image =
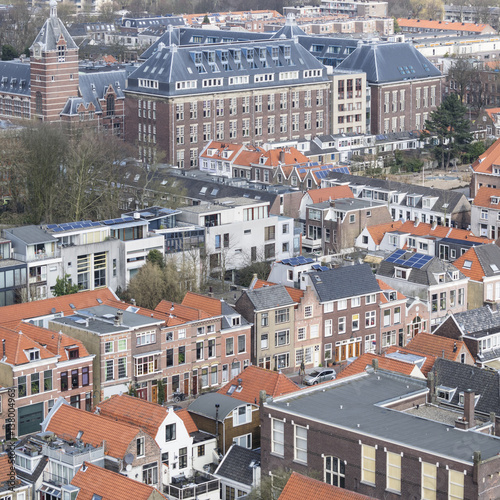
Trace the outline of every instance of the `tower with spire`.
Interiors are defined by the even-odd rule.
[[[57,15],[57,0],[50,0],[50,14],[30,48],[31,90],[31,117],[45,121],[58,121],[62,110],[70,97],[78,96],[78,47]]]

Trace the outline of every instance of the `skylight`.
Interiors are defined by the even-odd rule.
[[[463,266],[464,269],[471,269],[472,261],[468,260],[465,260]]]

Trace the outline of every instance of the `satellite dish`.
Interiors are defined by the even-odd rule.
[[[130,464],[129,463],[126,467],[127,472],[130,472],[132,469],[132,465]]]
[[[124,463],[128,465],[132,464],[134,457],[132,453],[127,453],[124,457]],[[128,468],[127,469],[128,471]]]

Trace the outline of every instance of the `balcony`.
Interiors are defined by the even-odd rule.
[[[322,238],[317,238],[315,239],[307,237],[302,238],[302,248],[307,249],[311,252],[318,250],[322,250]]]
[[[71,481],[64,478],[55,474],[53,474],[47,471],[43,471],[43,482],[54,486],[60,488],[62,485],[67,484]]]
[[[52,252],[42,252],[34,254],[26,255],[15,252],[13,252],[13,259],[19,260],[27,263],[40,261],[58,258],[62,255],[60,249],[58,249]]]
[[[172,478],[172,484],[164,486],[164,493],[168,495],[169,497],[182,500],[187,499],[197,498],[201,495],[205,495],[211,492],[219,492],[220,481],[207,473],[197,472],[194,477],[177,476]]]
[[[90,445],[80,444],[79,443],[71,444],[67,443],[56,445],[52,443],[50,445],[44,444],[42,448],[42,453],[49,458],[63,463],[75,468],[80,466],[84,461],[94,463],[100,460],[104,460],[104,447],[99,447],[95,448]]]

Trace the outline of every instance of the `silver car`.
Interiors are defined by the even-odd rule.
[[[332,380],[336,378],[336,373],[333,368],[329,368],[321,369],[322,368],[315,370],[304,377],[303,383],[307,385],[313,385],[317,384],[321,382]]]

